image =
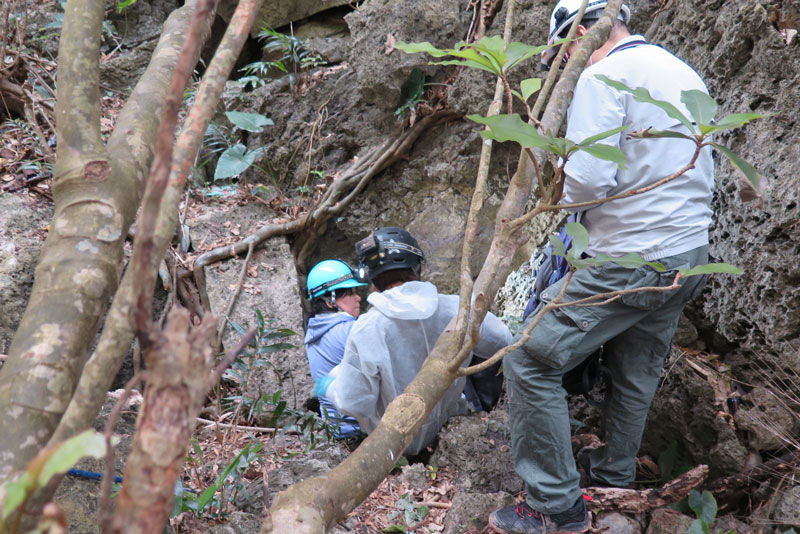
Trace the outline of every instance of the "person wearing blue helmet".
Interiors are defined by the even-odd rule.
[[[356,288],[367,284],[360,281],[354,271],[346,262],[336,259],[329,259],[316,264],[310,271],[307,278],[308,296],[311,302],[311,313],[304,341],[312,379],[316,381],[325,376],[342,361],[348,335],[360,313],[361,297],[356,293]],[[328,399],[320,396],[320,414],[339,425],[338,437],[353,437],[359,434],[360,430],[357,420],[340,414]]]

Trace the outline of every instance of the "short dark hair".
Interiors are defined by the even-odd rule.
[[[419,275],[416,269],[394,269],[392,270],[384,271],[371,280],[372,283],[379,292],[383,291],[388,287],[399,282],[399,283],[403,283],[411,281],[419,281]]]
[[[331,308],[328,304],[330,301],[329,293],[312,299],[311,302],[311,309],[310,316],[312,317],[324,313],[337,312],[337,308]],[[356,293],[356,288],[343,288],[341,289],[336,289],[334,292],[336,299],[342,298],[348,295]]]

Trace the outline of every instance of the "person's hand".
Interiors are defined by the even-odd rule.
[[[334,380],[334,377],[328,375],[324,375],[315,380],[314,395],[320,397],[324,397],[329,389],[330,385]]]

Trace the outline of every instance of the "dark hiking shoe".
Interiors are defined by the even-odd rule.
[[[503,534],[574,534],[586,532],[590,527],[590,519],[582,496],[571,508],[564,512],[550,515],[546,515],[534,510],[525,502],[492,512],[489,517],[489,526],[496,532]]]

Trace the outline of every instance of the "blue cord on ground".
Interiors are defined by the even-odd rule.
[[[70,469],[67,473],[67,475],[82,478],[96,480],[102,480],[102,473],[95,472],[76,469]],[[120,476],[114,476],[114,483],[122,483],[124,478]],[[198,493],[197,490],[191,489],[193,488],[184,487],[183,490],[190,493]]]
[[[70,469],[67,473],[68,475],[83,478],[97,480],[102,480],[102,474],[100,473],[82,470],[76,469]],[[114,483],[122,483],[123,479],[121,476],[114,476]]]

